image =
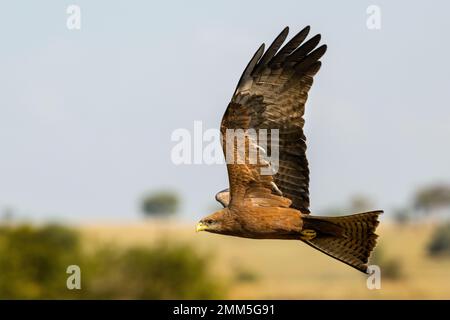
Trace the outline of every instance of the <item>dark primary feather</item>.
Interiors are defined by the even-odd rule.
[[[278,68],[285,58],[290,54],[304,41],[308,34],[310,30],[310,26],[307,26],[294,36],[280,51],[269,63],[271,68]]]
[[[264,54],[264,44],[259,48],[245,69],[223,118],[221,126],[223,132],[227,129],[279,129],[279,168],[276,174],[268,178],[259,174],[259,168],[255,166],[235,164],[227,165],[230,181],[231,199],[238,195],[245,196],[246,189],[258,187],[271,189],[272,181],[282,191],[283,195],[292,201],[292,207],[297,209],[304,213],[309,213],[309,175],[308,162],[306,156],[306,139],[303,131],[305,106],[308,96],[308,92],[312,85],[314,75],[319,71],[321,64],[319,60],[326,51],[326,45],[317,48],[320,41],[320,35],[316,35],[309,40],[305,41],[310,29],[308,26],[295,35],[285,46],[281,47],[288,34],[288,28],[284,28]],[[267,153],[271,155],[270,140],[269,135]]]
[[[243,80],[248,78],[252,72],[256,65],[259,60],[264,52],[264,50],[265,44],[263,43],[254,54],[252,58],[249,62],[241,76],[241,77],[236,88],[236,91],[242,84]]]
[[[320,33],[310,39],[299,47],[293,53],[286,57],[285,63],[288,64],[294,64],[298,62],[302,59],[316,47],[320,41],[321,37]]]
[[[253,73],[256,74],[262,70],[275,55],[285,40],[289,32],[289,28],[285,27],[281,33],[276,38],[271,45],[264,54],[258,63],[257,67],[253,70]]]

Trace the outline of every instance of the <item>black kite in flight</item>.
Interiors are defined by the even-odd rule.
[[[315,75],[321,67],[320,59],[326,51],[326,45],[318,46],[321,36],[317,35],[305,41],[310,29],[308,25],[280,49],[288,34],[288,27],[284,29],[265,52],[263,43],[248,64],[241,77],[221,122],[222,145],[226,156],[226,151],[230,146],[234,161],[227,163],[230,188],[218,193],[215,198],[225,207],[201,220],[197,226],[197,231],[205,231],[226,235],[258,239],[285,239],[300,240],[324,253],[361,271],[366,272],[368,259],[376,243],[377,236],[374,232],[378,224],[378,217],[383,211],[375,211],[337,217],[310,216],[309,185],[309,172],[306,154],[306,139],[303,132],[305,104]],[[258,131],[264,128],[270,137],[272,129],[278,129],[278,134],[275,140],[278,147],[278,168],[271,174],[262,174],[261,168],[273,166],[271,162],[262,160],[256,163],[249,161],[249,151],[243,157],[233,136],[231,146],[226,139],[229,130],[244,130],[245,152],[252,147],[257,149],[260,154],[266,155],[275,150],[273,146],[264,148],[258,145],[258,140],[249,134],[250,129]]]

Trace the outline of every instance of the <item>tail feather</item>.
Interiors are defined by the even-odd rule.
[[[304,229],[312,229],[316,231],[317,236],[311,240],[305,241],[307,244],[336,259],[349,265],[367,274],[367,265],[369,256],[376,244],[377,235],[375,234],[375,230],[379,223],[378,216],[384,211],[371,211],[352,215],[336,217],[320,217],[307,215],[303,215]]]

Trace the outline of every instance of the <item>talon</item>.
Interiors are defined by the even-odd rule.
[[[306,229],[299,232],[301,233],[301,237],[300,235],[301,240],[305,240],[306,241],[314,239],[316,236],[316,232],[314,230],[310,229]]]

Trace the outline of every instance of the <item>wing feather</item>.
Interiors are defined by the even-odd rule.
[[[258,49],[253,56],[246,67],[243,72],[236,88],[235,95],[238,88],[242,87],[245,82],[245,80],[249,78],[253,70],[257,64],[262,55],[263,55],[264,51],[265,44],[263,43]]]
[[[283,30],[276,38],[264,54],[258,63],[257,67],[254,69],[253,73],[256,74],[262,70],[271,60],[275,55],[281,46],[284,42],[289,32],[289,27],[285,27]]]
[[[272,69],[273,68],[279,68],[281,63],[283,62],[285,58],[295,50],[306,38],[309,33],[310,29],[310,26],[307,26],[303,29],[292,38],[269,63]]]
[[[317,35],[304,42],[310,30],[309,25],[292,38],[285,46],[281,47],[289,32],[287,27],[280,33],[264,54],[263,44],[256,52],[243,72],[231,101],[227,108],[221,123],[221,132],[224,137],[228,129],[258,130],[267,129],[269,134],[268,142],[273,138],[269,130],[278,129],[279,159],[278,171],[272,175],[261,175],[261,166],[271,166],[272,164],[264,160],[256,165],[247,163],[248,158],[243,159],[245,164],[231,163],[227,164],[230,187],[228,196],[229,203],[221,202],[224,206],[228,205],[232,206],[234,201],[242,201],[255,196],[255,190],[266,190],[266,192],[258,191],[258,199],[264,194],[271,194],[270,203],[278,201],[280,207],[287,204],[281,198],[286,197],[292,202],[292,206],[305,214],[309,213],[309,170],[306,155],[306,138],[303,131],[305,106],[308,97],[308,93],[313,83],[313,77],[319,70],[322,64],[319,60],[326,52],[326,45],[319,46],[321,35]],[[254,146],[259,147],[259,142],[251,137],[246,132],[246,147]],[[270,155],[273,151],[269,142],[265,154]],[[225,154],[227,149],[225,137],[222,141]],[[281,190],[283,197],[276,195]],[[233,141],[233,148],[237,148]],[[254,202],[263,203],[259,200]]]
[[[291,54],[287,57],[285,62],[286,64],[299,62],[302,59],[315,48],[319,43],[321,39],[321,35],[319,34],[318,34],[307,41],[298,48]]]

